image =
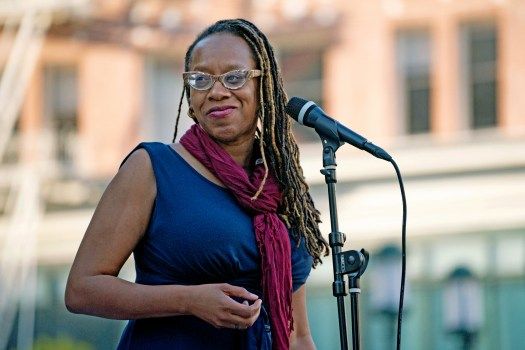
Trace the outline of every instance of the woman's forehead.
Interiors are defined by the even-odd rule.
[[[219,65],[222,68],[255,68],[255,62],[253,58],[252,52],[247,42],[241,37],[228,33],[217,33],[209,36],[203,39],[196,44],[193,50],[190,63],[191,70],[207,68],[212,69]]]

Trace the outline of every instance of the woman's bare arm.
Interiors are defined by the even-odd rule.
[[[306,303],[306,287],[304,284],[292,295],[292,302],[294,325],[294,330],[290,337],[290,349],[315,350],[316,348],[311,335],[308,322]]]

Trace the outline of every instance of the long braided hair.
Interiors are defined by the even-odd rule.
[[[321,260],[321,255],[328,255],[328,244],[321,234],[319,228],[320,216],[309,193],[299,161],[299,152],[297,144],[291,131],[290,118],[286,116],[285,108],[287,97],[284,91],[282,79],[275,57],[273,49],[265,35],[252,23],[244,19],[220,20],[204,30],[189,47],[185,56],[185,71],[189,71],[194,47],[202,40],[211,35],[221,33],[228,33],[243,38],[251,48],[254,59],[262,72],[259,95],[258,118],[261,125],[259,146],[265,168],[275,174],[283,192],[282,202],[278,212],[291,230],[292,234],[296,240],[303,235],[308,250],[313,259],[314,268]],[[182,104],[185,93],[189,105],[190,87],[186,85],[183,90],[179,103],[173,141],[176,139]],[[258,196],[265,181],[265,177],[258,192],[254,197]]]

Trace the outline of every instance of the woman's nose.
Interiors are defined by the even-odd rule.
[[[209,91],[208,96],[211,99],[222,99],[231,95],[231,91],[225,87],[224,86],[219,80],[216,80],[213,84]]]

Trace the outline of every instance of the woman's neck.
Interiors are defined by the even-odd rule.
[[[253,139],[251,142],[244,142],[236,144],[220,144],[223,148],[234,160],[238,165],[246,169],[250,169],[250,161],[251,161],[254,142],[253,143]]]

